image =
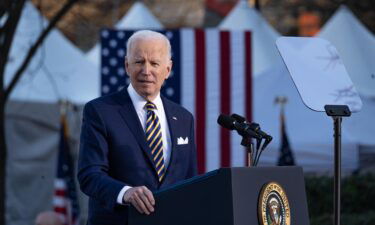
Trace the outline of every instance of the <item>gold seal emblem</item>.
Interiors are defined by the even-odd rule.
[[[261,193],[259,197],[258,208],[258,217],[261,225],[290,225],[290,208],[288,199],[286,194],[284,190],[281,185],[275,182],[271,182],[264,185],[262,189]]]

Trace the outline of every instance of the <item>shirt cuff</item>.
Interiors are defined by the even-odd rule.
[[[119,193],[117,199],[117,203],[123,205],[124,205],[123,200],[123,199],[125,192],[131,188],[133,187],[129,186],[124,186]]]

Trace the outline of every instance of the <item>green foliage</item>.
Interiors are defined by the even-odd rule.
[[[367,174],[365,175],[354,175],[343,178],[341,185],[341,225],[367,225],[375,224],[375,174]],[[306,189],[311,225],[333,225],[333,177],[324,176],[318,177],[312,177],[305,177]]]

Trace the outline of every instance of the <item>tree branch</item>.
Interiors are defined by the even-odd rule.
[[[4,100],[5,102],[5,95],[3,95],[4,85],[4,77],[6,64],[8,61],[8,57],[11,44],[13,40],[16,29],[19,19],[21,15],[23,6],[24,6],[25,0],[19,0],[16,2],[10,3],[8,6],[8,17],[2,28],[2,30],[0,34],[0,99]]]
[[[0,3],[0,18],[4,15],[8,8],[9,10],[10,8],[10,4],[11,4],[10,0],[2,0]]]
[[[26,57],[22,64],[13,77],[11,82],[4,92],[4,97],[5,101],[7,100],[11,92],[21,77],[21,76],[27,67],[34,54],[35,54],[38,48],[43,42],[49,33],[55,26],[60,19],[68,12],[75,3],[79,1],[80,0],[69,0],[57,13],[51,20],[47,27],[41,34],[37,40],[31,48],[30,48]]]

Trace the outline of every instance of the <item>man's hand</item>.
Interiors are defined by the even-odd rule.
[[[139,186],[141,187],[133,187],[127,190],[124,195],[124,202],[129,203],[131,203],[139,212],[143,214],[144,213],[148,215],[152,212],[154,211],[154,209],[155,201],[152,193],[148,188],[144,186]]]

